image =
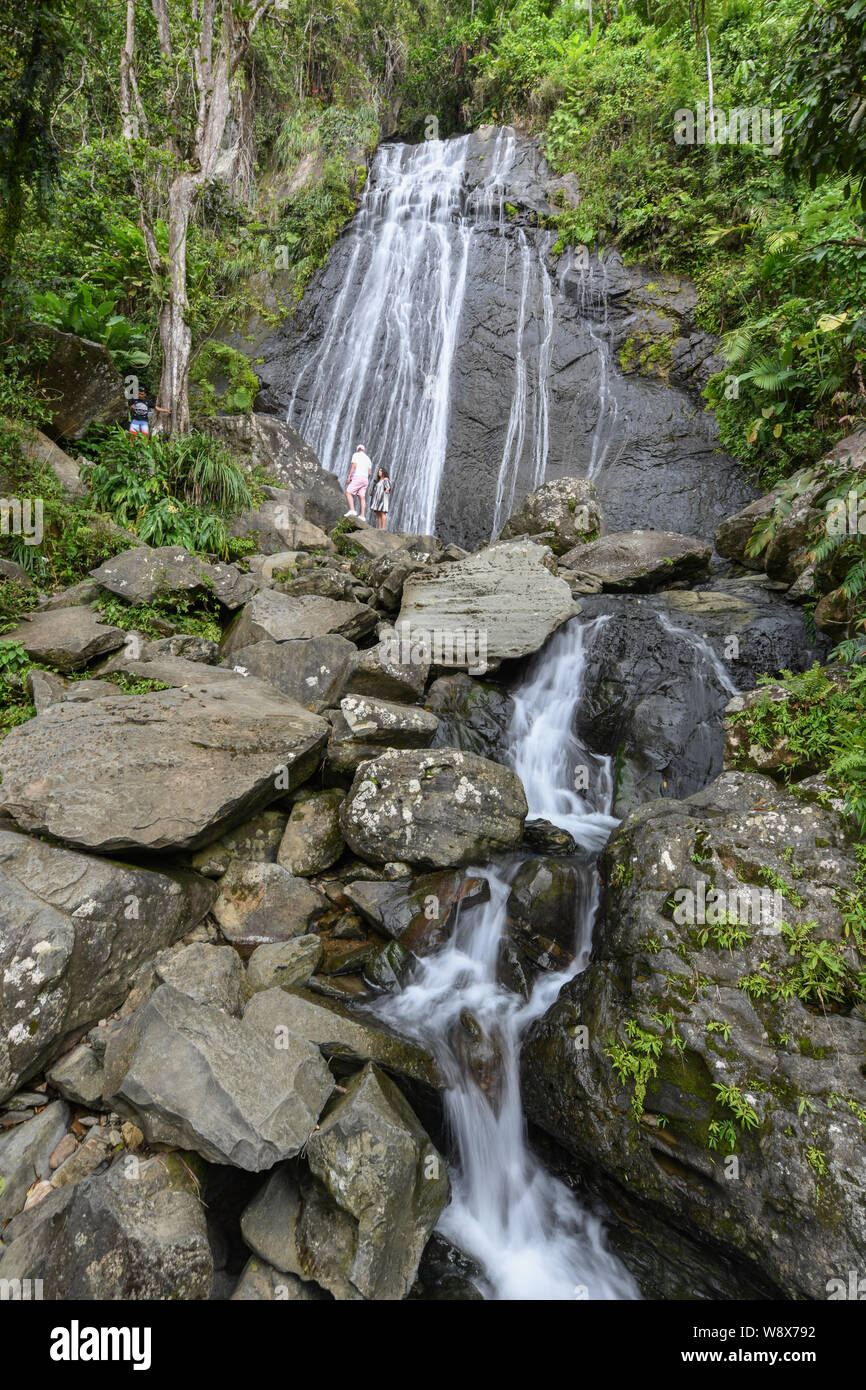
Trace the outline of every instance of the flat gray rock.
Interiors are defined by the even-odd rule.
[[[335,1083],[316,1045],[289,1031],[268,1038],[260,1029],[234,1019],[215,1007],[197,1003],[169,985],[163,985],[108,1040],[105,1062],[105,1089],[115,1109],[132,1117],[150,1143],[162,1143],[195,1151],[208,1161],[258,1172],[298,1153],[307,1140]]]
[[[233,649],[225,664],[233,670],[267,681],[289,698],[318,713],[336,704],[350,663],[357,654],[354,644],[338,634],[327,634],[322,636],[287,641],[261,640],[251,645]]]
[[[447,562],[410,576],[404,586],[400,614],[395,626],[399,636],[406,632],[422,656],[426,638],[428,656],[436,665],[480,673],[504,660],[523,657],[537,651],[554,631],[578,612],[567,583],[550,572],[551,553],[532,543],[508,542],[490,546],[458,562]]]
[[[292,596],[267,589],[260,591],[247,603],[224,639],[222,648],[224,657],[230,657],[237,651],[267,639],[279,642],[318,637],[334,634],[356,641],[371,631],[377,623],[376,611],[364,604],[314,596]]]
[[[260,945],[254,951],[248,963],[247,974],[250,988],[253,992],[273,988],[288,988],[305,984],[320,965],[324,957],[324,948],[321,938],[313,933],[284,942]]]
[[[634,531],[606,535],[585,545],[580,545],[563,555],[560,561],[560,573],[568,570],[599,577],[605,591],[642,591],[669,586],[673,581],[698,578],[707,575],[712,548],[709,543],[666,531]]]
[[[121,849],[198,848],[263,807],[276,796],[301,784],[314,770],[328,730],[326,723],[258,681],[239,680],[132,696],[119,696],[81,704],[61,704],[12,731],[0,746],[0,807],[32,834],[48,834],[81,847],[111,852]]]
[[[184,547],[145,547],[124,551],[91,572],[91,577],[102,587],[133,604],[149,603],[162,591],[179,591],[193,593],[212,592],[223,606],[230,610],[240,607],[260,585],[256,576],[242,573],[235,565],[209,562],[183,548]]]
[[[196,942],[180,948],[163,952],[155,960],[155,975],[158,982],[170,985],[197,1003],[207,1004],[239,1017],[247,995],[244,967],[236,951],[230,946]]]
[[[120,629],[101,622],[96,612],[88,607],[69,607],[58,609],[34,612],[16,628],[2,635],[1,641],[23,645],[29,659],[55,667],[62,672],[73,672],[84,668],[98,657],[121,647],[126,643],[126,633]]]

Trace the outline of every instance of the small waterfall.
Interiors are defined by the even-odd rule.
[[[547,1172],[528,1146],[519,1088],[519,1045],[526,1027],[548,1009],[564,983],[587,964],[599,889],[594,862],[588,858],[581,866],[581,890],[576,903],[575,961],[565,972],[541,975],[527,1001],[503,987],[497,979],[500,944],[505,930],[509,883],[517,864],[467,871],[486,874],[490,885],[490,902],[463,911],[451,941],[437,953],[419,962],[414,979],[402,992],[376,1007],[379,1015],[432,1048],[447,1082],[446,1108],[458,1155],[451,1202],[439,1225],[444,1235],[481,1264],[487,1297],[512,1300],[631,1299],[639,1296],[631,1278],[607,1248],[601,1220],[581,1206],[566,1186]],[[608,813],[612,792],[610,760],[589,754],[573,735],[574,716],[580,698],[589,644],[600,618],[593,625],[567,624],[535,660],[516,694],[511,761],[524,779],[531,815],[545,817],[571,830],[582,843],[598,848],[614,822]],[[469,1016],[495,1057],[495,1082],[483,1090],[459,1045],[463,1021]],[[592,767],[584,798],[573,790],[577,767]]]
[[[619,407],[611,386],[609,327],[608,323],[609,301],[607,290],[608,271],[604,259],[601,255],[599,261],[603,276],[602,300],[604,308],[604,317],[600,330],[589,317],[587,321],[590,337],[598,353],[599,369],[598,373],[599,395],[598,418],[592,441],[590,460],[587,472],[590,479],[597,477],[606,460],[619,412]]]
[[[709,642],[704,638],[685,628],[675,625],[667,615],[660,612],[657,616],[661,626],[668,634],[685,640],[695,652],[697,667],[701,664],[708,664],[725,692],[731,697],[739,693],[727,669]]]
[[[519,146],[513,129],[501,127],[492,141],[484,176],[473,188],[467,157],[472,137],[379,147],[358,212],[346,233],[351,247],[342,283],[292,384],[286,417],[314,448],[324,466],[344,480],[353,448],[363,442],[374,463],[386,462],[395,484],[390,525],[399,530],[433,532],[446,458],[459,332],[467,285],[473,274],[473,255],[479,235],[501,239],[503,277],[520,274],[520,305],[516,322],[512,397],[497,487],[497,530],[511,510],[521,469],[533,488],[545,478],[550,438],[548,385],[554,338],[553,296],[540,235],[511,227],[506,208],[508,180]]]

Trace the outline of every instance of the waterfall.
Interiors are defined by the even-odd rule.
[[[660,612],[657,616],[661,626],[668,634],[684,639],[694,649],[697,664],[705,663],[709,665],[722,688],[730,698],[738,694],[738,690],[724,664],[708,641],[687,629],[674,624],[666,614]],[[696,672],[696,678],[701,678]]]
[[[487,1297],[518,1300],[629,1299],[639,1296],[632,1279],[607,1248],[600,1218],[583,1207],[564,1184],[547,1172],[528,1145],[519,1089],[519,1046],[526,1027],[549,1008],[564,983],[587,964],[599,891],[598,876],[591,857],[579,861],[580,892],[575,903],[575,956],[567,971],[541,975],[527,1000],[505,988],[497,979],[501,940],[505,931],[509,886],[518,862],[468,871],[488,877],[491,900],[462,911],[452,938],[439,952],[418,962],[413,980],[403,991],[375,1007],[380,1016],[432,1048],[446,1081],[445,1106],[457,1153],[451,1201],[439,1224],[444,1235],[480,1263]],[[575,620],[562,629],[535,659],[515,697],[511,761],[523,778],[532,817],[544,817],[570,830],[582,842],[598,848],[614,822],[608,813],[613,794],[610,761],[587,752],[573,734],[574,716],[581,696],[588,649],[600,619],[585,627]],[[468,1016],[496,1056],[495,1084],[486,1091],[477,1082],[459,1041]],[[591,767],[585,797],[573,791],[577,767]]]
[[[521,466],[535,487],[545,478],[549,445],[548,377],[551,370],[554,324],[552,288],[541,242],[549,240],[510,226],[506,206],[508,178],[518,147],[514,130],[502,127],[494,138],[483,178],[472,187],[477,171],[466,168],[471,137],[381,146],[375,155],[359,209],[346,234],[351,247],[342,283],[293,382],[286,417],[315,450],[323,466],[345,480],[349,457],[358,443],[363,443],[375,464],[387,465],[393,481],[391,527],[424,534],[434,531],[446,457],[461,317],[479,236],[501,238],[503,275],[510,274],[509,245],[516,238],[521,289],[515,338],[512,398],[498,480],[497,514],[501,526],[512,503]]]

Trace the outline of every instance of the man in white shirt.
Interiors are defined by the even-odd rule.
[[[366,497],[372,466],[371,461],[363,445],[358,445],[351,459],[345,494],[350,507],[345,516],[355,516],[354,499],[357,495],[360,503],[360,517],[365,520],[366,508]]]

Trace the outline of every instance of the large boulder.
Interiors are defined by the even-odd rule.
[[[297,509],[292,500],[293,494],[277,488],[266,488],[265,498],[253,509],[241,513],[230,525],[230,534],[234,537],[253,537],[259,554],[278,555],[287,552],[336,553],[336,546],[326,532],[307,518]]]
[[[27,326],[27,337],[39,349],[25,369],[33,378],[35,391],[49,413],[44,424],[45,433],[52,438],[79,438],[91,424],[110,424],[128,421],[128,407],[123,380],[108,349],[102,345],[41,323]]]
[[[344,684],[344,679],[357,650],[352,642],[337,634],[326,635],[285,641],[255,640],[252,646],[234,647],[225,662],[234,669],[266,681],[303,706],[318,713],[336,704]]]
[[[526,497],[502,528],[501,538],[505,540],[525,535],[543,535],[555,554],[564,555],[573,548],[596,540],[604,528],[603,516],[595,485],[586,477],[562,477],[547,482]]]
[[[345,1092],[327,1112],[305,1150],[310,1169],[332,1199],[356,1224],[353,1260],[344,1273],[350,1284],[367,1299],[392,1300],[404,1298],[414,1282],[423,1249],[449,1196],[450,1187],[445,1164],[394,1082],[371,1063],[348,1082]],[[324,1285],[337,1296],[342,1282]]]
[[[728,772],[686,802],[656,801],[629,814],[601,861],[608,892],[588,969],[566,985],[553,1007],[530,1030],[522,1052],[522,1091],[529,1116],[574,1156],[605,1176],[625,1204],[662,1218],[645,1224],[658,1258],[675,1266],[684,1248],[700,1246],[708,1284],[722,1259],[742,1270],[742,1286],[782,1299],[824,1299],[830,1282],[860,1265],[866,1245],[865,1160],[861,1120],[866,1109],[864,961],[850,927],[858,865],[849,831],[837,812],[789,794],[761,775]]]
[[[260,585],[255,576],[242,573],[235,565],[209,562],[179,546],[167,546],[156,548],[144,547],[123,551],[91,572],[91,577],[102,587],[133,604],[149,603],[163,591],[178,591],[193,594],[212,593],[225,608],[232,610],[241,607]]]
[[[389,1072],[433,1088],[441,1085],[441,1079],[432,1056],[417,1044],[404,1038],[371,1016],[354,1012],[348,1004],[298,988],[287,989],[276,987],[255,993],[245,1008],[244,1021],[262,1032],[271,1042],[285,1033],[296,1035],[316,1044],[327,1059],[355,1071],[360,1064],[372,1061]]]
[[[106,1171],[61,1188],[15,1219],[3,1234],[8,1243],[0,1259],[0,1280],[41,1280],[44,1299],[116,1301],[139,1300],[207,1300],[212,1293],[213,1265],[204,1212],[193,1173],[179,1155],[166,1154],[148,1159],[134,1157],[134,1179],[126,1158],[115,1163]]]
[[[333,1088],[333,1079],[316,1045],[288,1031],[278,1039],[265,1037],[261,1031],[213,1006],[199,1003],[170,985],[163,985],[109,1037],[105,1058],[105,1094],[114,1108],[133,1119],[149,1142],[193,1150],[209,1161],[258,1172],[300,1152]]]
[[[402,639],[406,633],[411,645],[428,654],[437,665],[468,670],[477,675],[502,661],[525,656],[537,651],[554,631],[578,612],[566,582],[550,573],[551,553],[532,543],[508,542],[487,547],[460,561],[440,564],[410,576],[404,587],[402,605],[396,627]]]
[[[211,906],[217,891],[208,881],[188,873],[155,871],[87,857],[7,830],[0,830],[0,1063],[0,1102],[58,1052],[64,1039],[84,1031],[121,1004],[128,991],[128,981],[139,966],[195,926]]]
[[[290,494],[289,499],[298,512],[319,527],[330,531],[346,510],[345,500],[336,475],[323,469],[313,450],[290,425],[276,416],[253,414],[212,417],[199,422],[199,427],[221,440],[244,466],[262,468],[277,479],[280,487]]]
[[[32,613],[14,629],[3,634],[2,641],[22,645],[29,659],[50,665],[64,672],[73,672],[84,668],[99,656],[115,651],[126,643],[126,633],[118,628],[101,622],[97,613],[89,607],[74,606],[59,609]]]
[[[79,465],[51,439],[41,431],[32,426],[28,426],[21,436],[20,445],[21,451],[25,458],[32,462],[45,464],[51,469],[65,496],[69,499],[77,499],[87,495],[88,490],[80,475]]]
[[[334,633],[355,642],[367,634],[376,626],[377,618],[376,611],[364,604],[311,596],[294,597],[271,590],[261,590],[247,603],[226,635],[223,644],[224,657],[231,656],[245,648],[267,639],[278,642],[320,637]]]
[[[111,852],[121,849],[198,848],[305,780],[314,770],[328,730],[323,720],[283,698],[263,683],[238,677],[236,682],[207,683],[207,668],[202,668],[204,683],[136,696],[120,695],[81,704],[61,704],[12,731],[0,746],[0,806],[31,834],[47,834],[85,848]]]
[[[528,808],[521,781],[512,770],[475,755],[450,748],[427,751],[391,750],[360,766],[340,812],[344,837],[353,852],[373,862],[404,861],[432,867],[447,867],[474,862],[515,848],[520,843]]]
[[[438,729],[438,718],[426,710],[414,706],[353,694],[341,698],[339,711],[334,713],[327,754],[328,765],[335,773],[352,775],[363,760],[377,757],[384,748],[424,748],[430,745]]]
[[[277,1170],[243,1213],[241,1227],[246,1242],[255,1253],[279,1270],[316,1282],[340,1300],[396,1300],[405,1298],[416,1276],[424,1246],[449,1195],[446,1167],[399,1090],[381,1071],[370,1065],[349,1081],[344,1094],[328,1111],[306,1149],[311,1172],[299,1181],[286,1169]]]
[[[610,534],[570,551],[560,559],[560,572],[567,579],[571,578],[567,571],[598,577],[605,591],[642,591],[669,586],[673,581],[692,580],[707,573],[712,549],[711,544],[665,531],[634,531]]]

